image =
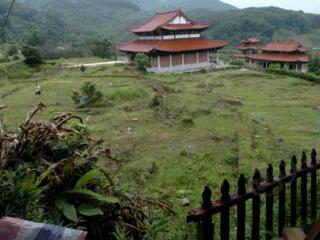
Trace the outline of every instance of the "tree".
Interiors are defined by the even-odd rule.
[[[320,71],[320,58],[318,57],[314,57],[316,58],[312,58],[309,63],[309,71],[315,73]]]
[[[34,47],[28,46],[23,46],[22,51],[22,53],[25,58],[24,62],[29,66],[31,67],[35,67],[43,63],[42,58],[43,57],[41,57],[39,49]]]
[[[8,58],[12,58],[18,54],[18,50],[16,46],[14,45],[12,45],[8,48],[7,53]]]
[[[33,46],[41,46],[45,43],[45,39],[38,34],[39,33],[33,32],[27,39],[26,43],[28,44],[26,45]]]
[[[4,30],[2,29],[0,29],[0,43],[4,43],[5,41],[5,39],[6,35]]]
[[[146,68],[146,67],[150,66],[150,60],[148,56],[146,54],[142,53],[138,53],[138,55],[137,53],[134,59],[134,62],[137,67],[140,70],[144,70],[145,72]]]
[[[94,40],[93,45],[92,43],[91,51],[93,55],[98,57],[105,58],[109,58],[114,55],[114,51],[112,45],[112,43],[106,38],[102,39],[98,39]]]

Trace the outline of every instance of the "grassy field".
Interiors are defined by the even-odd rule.
[[[264,172],[268,163],[278,164],[282,158],[288,161],[292,154],[300,154],[303,149],[320,148],[320,108],[319,101],[320,85],[297,79],[245,70],[232,70],[217,72],[194,73],[171,75],[142,74],[129,66],[110,66],[88,69],[82,74],[79,69],[66,69],[55,66],[46,66],[26,75],[19,76],[20,70],[27,71],[20,64],[14,62],[17,73],[1,76],[0,87],[1,103],[10,106],[0,113],[5,116],[8,129],[15,129],[24,119],[27,112],[41,100],[49,107],[36,117],[47,120],[54,114],[69,111],[81,115],[95,136],[104,138],[111,148],[114,156],[121,161],[121,166],[112,166],[115,178],[119,180],[119,185],[129,193],[140,192],[169,198],[177,207],[178,217],[175,221],[182,223],[188,210],[178,207],[181,197],[188,197],[191,201],[191,208],[200,205],[202,189],[207,183],[213,188],[215,198],[219,197],[220,184],[224,178],[231,179],[232,191],[235,191],[236,177],[243,172],[249,179],[255,168],[259,168]],[[78,110],[71,100],[72,89],[78,90],[86,80],[95,83],[104,94],[104,101],[94,108]],[[33,88],[36,81],[41,83],[42,91],[41,97],[36,97]],[[0,65],[4,74],[9,65]],[[160,99],[159,92],[165,96]]]

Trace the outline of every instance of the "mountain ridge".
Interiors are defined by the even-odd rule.
[[[175,9],[189,10],[192,9],[208,9],[218,11],[234,10],[238,8],[231,5],[218,0],[204,0],[200,1],[196,0],[175,0],[177,1],[164,0],[158,1],[160,0],[127,0],[128,2],[133,3],[137,5],[142,9],[148,11],[162,10]]]
[[[89,2],[85,0],[29,0],[28,4],[24,4],[28,0],[19,0],[10,17],[6,31],[9,40],[22,42],[35,31],[41,37],[46,39],[46,44],[49,47],[59,47],[86,46],[87,41],[94,38],[101,38],[106,37],[115,43],[122,43],[130,40],[136,38],[134,34],[128,32],[127,30],[144,22],[155,13],[154,12],[141,10],[139,7],[126,0],[92,0]],[[320,29],[320,15],[304,13],[300,11],[293,11],[272,7],[264,8],[251,8],[235,10],[218,11],[203,9],[193,9],[185,10],[186,14],[196,21],[213,25],[213,27],[207,30],[204,34],[211,39],[224,40],[231,41],[231,44],[236,45],[242,38],[252,36],[260,36],[264,41],[277,40],[290,40],[295,39],[310,40],[310,45],[317,42],[320,38],[318,29]],[[0,21],[3,19],[10,3],[8,0],[0,1]]]

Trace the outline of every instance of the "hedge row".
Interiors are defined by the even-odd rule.
[[[314,82],[320,83],[320,76],[318,76],[312,73],[306,73],[293,71],[282,69],[267,69],[266,71],[267,73],[271,73],[280,75],[284,75],[289,76],[306,80]]]

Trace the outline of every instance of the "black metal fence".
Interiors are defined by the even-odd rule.
[[[220,214],[220,240],[226,240],[230,239],[230,208],[235,206],[237,210],[236,223],[236,239],[243,240],[247,237],[254,240],[258,240],[264,234],[267,240],[272,239],[272,232],[277,231],[280,237],[284,227],[289,226],[293,227],[297,226],[297,218],[301,220],[299,226],[305,227],[307,223],[316,223],[317,211],[317,170],[320,169],[320,165],[317,161],[317,152],[313,149],[311,155],[311,161],[309,166],[307,163],[307,155],[303,151],[301,159],[301,166],[298,170],[297,163],[297,159],[294,155],[291,160],[291,166],[290,173],[287,174],[285,161],[281,161],[279,168],[279,176],[274,178],[273,171],[273,166],[269,164],[266,174],[268,179],[264,182],[261,181],[261,175],[258,169],[255,170],[252,181],[252,187],[246,187],[246,180],[243,174],[240,176],[238,182],[238,193],[234,195],[229,195],[230,185],[225,179],[221,187],[221,199],[212,202],[212,192],[208,186],[205,187],[202,196],[203,202],[201,207],[191,211],[187,217],[187,222],[197,222],[198,226],[198,240],[212,240],[214,237],[214,225],[212,221],[213,215]],[[265,231],[261,234],[261,214],[263,214],[261,207],[261,197],[265,194],[266,207],[265,208]],[[252,217],[252,227],[250,233],[246,232],[245,224],[248,217]],[[252,205],[252,216],[247,216],[246,211],[246,206],[249,199]],[[278,212],[274,213],[274,203],[278,205]],[[277,214],[278,223],[274,224],[274,214]],[[286,212],[286,203],[290,203],[290,210]],[[298,204],[297,197],[300,193],[300,200]],[[276,224],[278,229],[273,229]],[[309,191],[307,185],[310,182]],[[275,203],[275,197],[279,200]],[[299,182],[300,188],[296,187]],[[300,214],[297,217],[298,209]]]

